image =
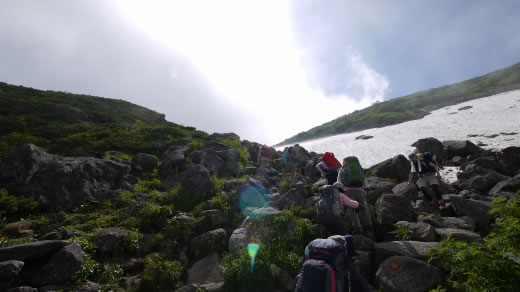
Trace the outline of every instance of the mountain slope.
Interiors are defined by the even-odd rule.
[[[127,153],[145,152],[153,154],[161,154],[166,145],[173,143],[177,140],[195,136],[208,136],[203,132],[197,131],[191,127],[186,127],[166,121],[164,115],[140,106],[121,100],[112,99],[54,91],[45,91],[19,86],[15,86],[0,82],[0,158],[13,148],[24,143],[34,143],[56,154],[66,155],[76,152],[94,152],[108,149],[120,151]]]
[[[509,67],[478,77],[458,83],[424,91],[378,103],[366,108],[343,116],[289,138],[276,145],[277,146],[294,143],[340,134],[359,131],[371,128],[382,127],[422,118],[431,111],[436,109],[474,99],[520,88],[520,63]]]

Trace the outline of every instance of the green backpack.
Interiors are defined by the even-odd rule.
[[[357,157],[353,156],[349,156],[344,159],[347,160],[347,164],[342,167],[343,171],[342,180],[342,184],[347,187],[359,187],[363,186],[365,179],[364,172],[361,166]]]

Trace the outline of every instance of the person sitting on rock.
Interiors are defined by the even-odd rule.
[[[336,181],[338,169],[341,167],[341,163],[335,158],[334,153],[330,152],[325,152],[322,156],[321,161],[315,166],[316,168],[320,173],[322,178],[326,178],[327,179],[327,183],[330,185],[334,184]]]
[[[408,184],[413,184],[416,172],[418,175],[417,185],[423,194],[424,198],[431,204],[435,206],[434,200],[428,192],[428,188],[431,187],[435,195],[437,201],[440,206],[445,206],[439,186],[439,182],[441,179],[440,169],[437,164],[433,153],[429,152],[423,153],[413,153],[409,155],[409,159],[411,162],[411,169],[409,175]]]

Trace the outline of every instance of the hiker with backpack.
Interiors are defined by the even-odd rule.
[[[361,166],[357,157],[353,156],[350,156],[343,159],[343,166],[338,171],[337,180],[334,186],[341,190],[352,200],[358,202],[358,207],[356,210],[357,223],[358,227],[363,234],[371,238],[374,238],[374,231],[371,212],[368,205],[366,189],[368,189],[368,185],[365,177],[363,168]]]
[[[266,145],[260,145],[259,148],[257,160],[260,167],[264,167],[268,165],[271,159],[271,152],[270,148]]]
[[[296,283],[295,292],[341,292],[345,291],[352,292],[358,292],[372,291],[369,286],[366,280],[358,271],[353,268],[353,257],[358,255],[354,246],[354,239],[352,235],[346,234],[341,243],[341,238],[334,239],[330,238],[325,239],[319,238],[312,241],[306,246],[304,254],[305,258],[304,264],[296,278]]]
[[[329,185],[333,185],[336,181],[338,168],[339,170],[341,166],[341,164],[335,157],[334,153],[330,152],[325,152],[322,156],[321,161],[315,165],[316,169],[320,172],[322,178],[326,178]]]
[[[442,197],[442,193],[439,186],[441,179],[440,169],[436,161],[435,156],[432,152],[427,151],[423,153],[413,153],[408,156],[411,163],[411,168],[410,170],[408,184],[413,184],[415,175],[418,174],[418,178],[416,184],[423,194],[424,197],[430,204],[435,206],[434,200],[428,192],[428,188],[431,187],[435,195],[437,201],[440,206],[444,207],[445,203]]]

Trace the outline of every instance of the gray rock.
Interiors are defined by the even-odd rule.
[[[398,195],[392,194],[385,194],[376,202],[376,212],[377,220],[381,223],[387,225],[392,225],[399,221],[415,221],[417,216],[415,211],[412,206],[409,199]]]
[[[214,133],[210,135],[209,136],[210,139],[221,139],[236,140],[240,140],[240,136],[236,135],[238,134],[233,133],[229,132],[231,133]]]
[[[174,179],[164,183],[168,189],[172,188],[179,184],[185,189],[190,191],[193,196],[196,196],[198,201],[202,201],[209,198],[210,190],[214,187],[214,183],[212,179],[209,171],[204,166],[194,164],[190,164],[186,166],[185,170],[178,174]]]
[[[415,184],[409,184],[406,182],[402,182],[394,187],[392,190],[393,193],[407,198],[410,200],[417,200],[418,196],[418,192],[419,192]]]
[[[36,288],[25,286],[20,286],[22,287],[17,287],[5,290],[3,291],[6,292],[38,292],[38,289]]]
[[[514,176],[516,177],[509,178],[496,184],[489,192],[490,197],[491,196],[497,196],[498,193],[503,192],[509,192],[516,193],[516,191],[520,189],[520,176]]]
[[[403,182],[408,180],[408,176],[410,169],[410,163],[407,158],[402,155],[398,155],[394,157],[372,166],[368,170],[374,173],[376,177],[384,178],[395,179],[398,183]]]
[[[143,153],[138,153],[133,157],[132,162],[132,166],[144,171],[151,171],[158,166],[159,161],[158,160],[154,155]]]
[[[77,206],[86,202],[114,198],[123,189],[129,189],[136,180],[130,173],[130,166],[109,160],[86,157],[57,157],[47,153],[37,146],[30,144],[25,144],[12,151],[4,158],[0,167],[0,183],[11,193],[28,196],[36,197],[40,203],[40,207],[49,210],[61,209],[65,206]]]
[[[293,286],[295,280],[289,274],[286,270],[282,269],[277,266],[273,264],[271,266],[271,271],[272,269],[275,278],[276,284],[274,284],[278,287],[282,288],[286,291],[292,291]]]
[[[397,226],[401,226],[405,228],[410,232],[411,240],[426,242],[432,242],[436,241],[436,233],[434,228],[429,224],[422,222],[412,222],[400,221],[396,223]]]
[[[227,233],[223,228],[218,229],[207,232],[192,239],[190,245],[190,249],[195,258],[200,258],[205,256],[214,251],[221,252],[225,250],[228,246],[228,240]]]
[[[496,172],[490,172],[484,175],[477,175],[470,178],[466,180],[460,181],[459,188],[482,194],[487,194],[496,184],[500,182],[508,179],[508,177],[504,175],[500,174]]]
[[[447,239],[450,235],[453,239],[457,240],[469,242],[483,242],[483,239],[477,234],[473,232],[466,230],[461,229],[445,228],[437,228],[436,231],[440,238],[443,239]]]
[[[219,226],[228,222],[228,218],[224,212],[224,211],[217,209],[213,209],[215,210],[206,210],[201,212],[201,215],[205,216],[210,219],[210,223],[212,227]]]
[[[375,204],[378,199],[384,194],[387,194],[392,193],[392,189],[396,186],[396,184],[386,179],[377,177],[375,176],[367,176],[366,179],[367,183],[369,187],[367,192],[367,196],[368,202],[372,203],[370,204]]]
[[[240,173],[240,163],[239,165],[240,158],[240,151],[236,149],[231,149],[224,151],[217,151],[217,155],[222,159],[223,163],[221,167],[218,171],[218,174],[223,177],[236,176]]]
[[[161,165],[159,168],[159,174],[162,180],[169,176],[176,174],[178,170],[182,168],[185,163],[185,154],[188,150],[188,147],[185,145],[170,145],[161,158]]]
[[[221,169],[222,169],[224,165],[224,161],[222,160],[214,149],[206,149],[202,151],[201,156],[200,165],[204,166],[206,168],[212,173],[219,173]]]
[[[416,259],[404,256],[395,256],[387,259],[380,265],[376,274],[376,277],[382,290],[386,292],[418,292],[429,291],[434,288],[435,288],[444,281],[445,277],[441,271],[435,267],[424,262]]]
[[[124,247],[124,243],[126,238],[131,233],[127,230],[116,227],[111,227],[103,230],[97,235],[94,241],[99,251],[103,252],[112,253],[118,251],[122,251]]]
[[[272,207],[276,208],[280,210],[289,209],[293,207],[300,207],[304,205],[305,201],[304,195],[295,188],[291,188],[286,194],[278,196],[277,200],[272,199]]]
[[[202,150],[212,149],[216,151],[225,151],[231,149],[231,147],[219,142],[214,140],[210,140],[209,142],[204,145]]]
[[[213,252],[195,263],[188,271],[188,278],[187,283],[190,284],[199,284],[197,285],[212,283],[219,283],[224,281],[223,274],[223,270],[220,264],[220,259],[217,253]]]
[[[67,245],[69,241],[63,240],[49,240],[47,241],[41,241],[33,242],[1,248],[0,249],[0,262],[11,260],[25,261],[31,259],[48,257]]]
[[[436,228],[447,228],[462,229],[470,231],[474,231],[476,224],[474,220],[467,216],[457,217],[439,217],[427,216],[419,215],[418,221],[424,222],[430,224]]]
[[[313,179],[320,177],[320,173],[319,172],[316,168],[317,161],[312,160],[308,160],[304,167],[304,173],[306,177],[315,178]]]
[[[19,273],[22,269],[25,263],[21,261],[11,260],[9,261],[0,262],[0,290],[2,290],[8,287],[12,283],[13,283]]]
[[[520,169],[520,147],[513,146],[503,149],[498,155],[498,159],[502,166],[501,172],[507,175],[513,176],[519,173]]]
[[[408,241],[394,241],[390,242],[375,243],[374,249],[376,253],[376,257],[380,259],[395,255],[404,256],[415,258],[423,261],[427,261],[429,257],[428,251],[433,248],[440,248],[440,242],[430,242]]]
[[[71,278],[76,272],[80,270],[83,264],[83,252],[80,245],[77,242],[66,246],[56,253],[32,278],[31,283],[37,286],[48,284],[60,284]]]
[[[249,242],[249,238],[247,229],[245,228],[239,228],[234,230],[229,240],[229,253],[234,256],[237,257],[242,249],[246,248]]]
[[[437,162],[441,164],[441,166],[446,159],[447,161],[447,157],[445,152],[443,143],[437,139],[432,137],[427,138],[419,139],[410,146],[416,147],[418,151],[423,153],[429,151],[435,154]]]
[[[467,216],[472,218],[477,224],[477,228],[485,232],[489,231],[492,218],[489,212],[491,210],[491,206],[490,202],[471,200],[464,199],[457,196],[449,195],[451,205],[458,217],[459,216]]]
[[[442,142],[443,146],[444,146],[447,157],[447,159],[451,159],[456,156],[465,157],[471,155],[475,155],[480,153],[484,150],[471,142],[467,140],[447,140]]]

